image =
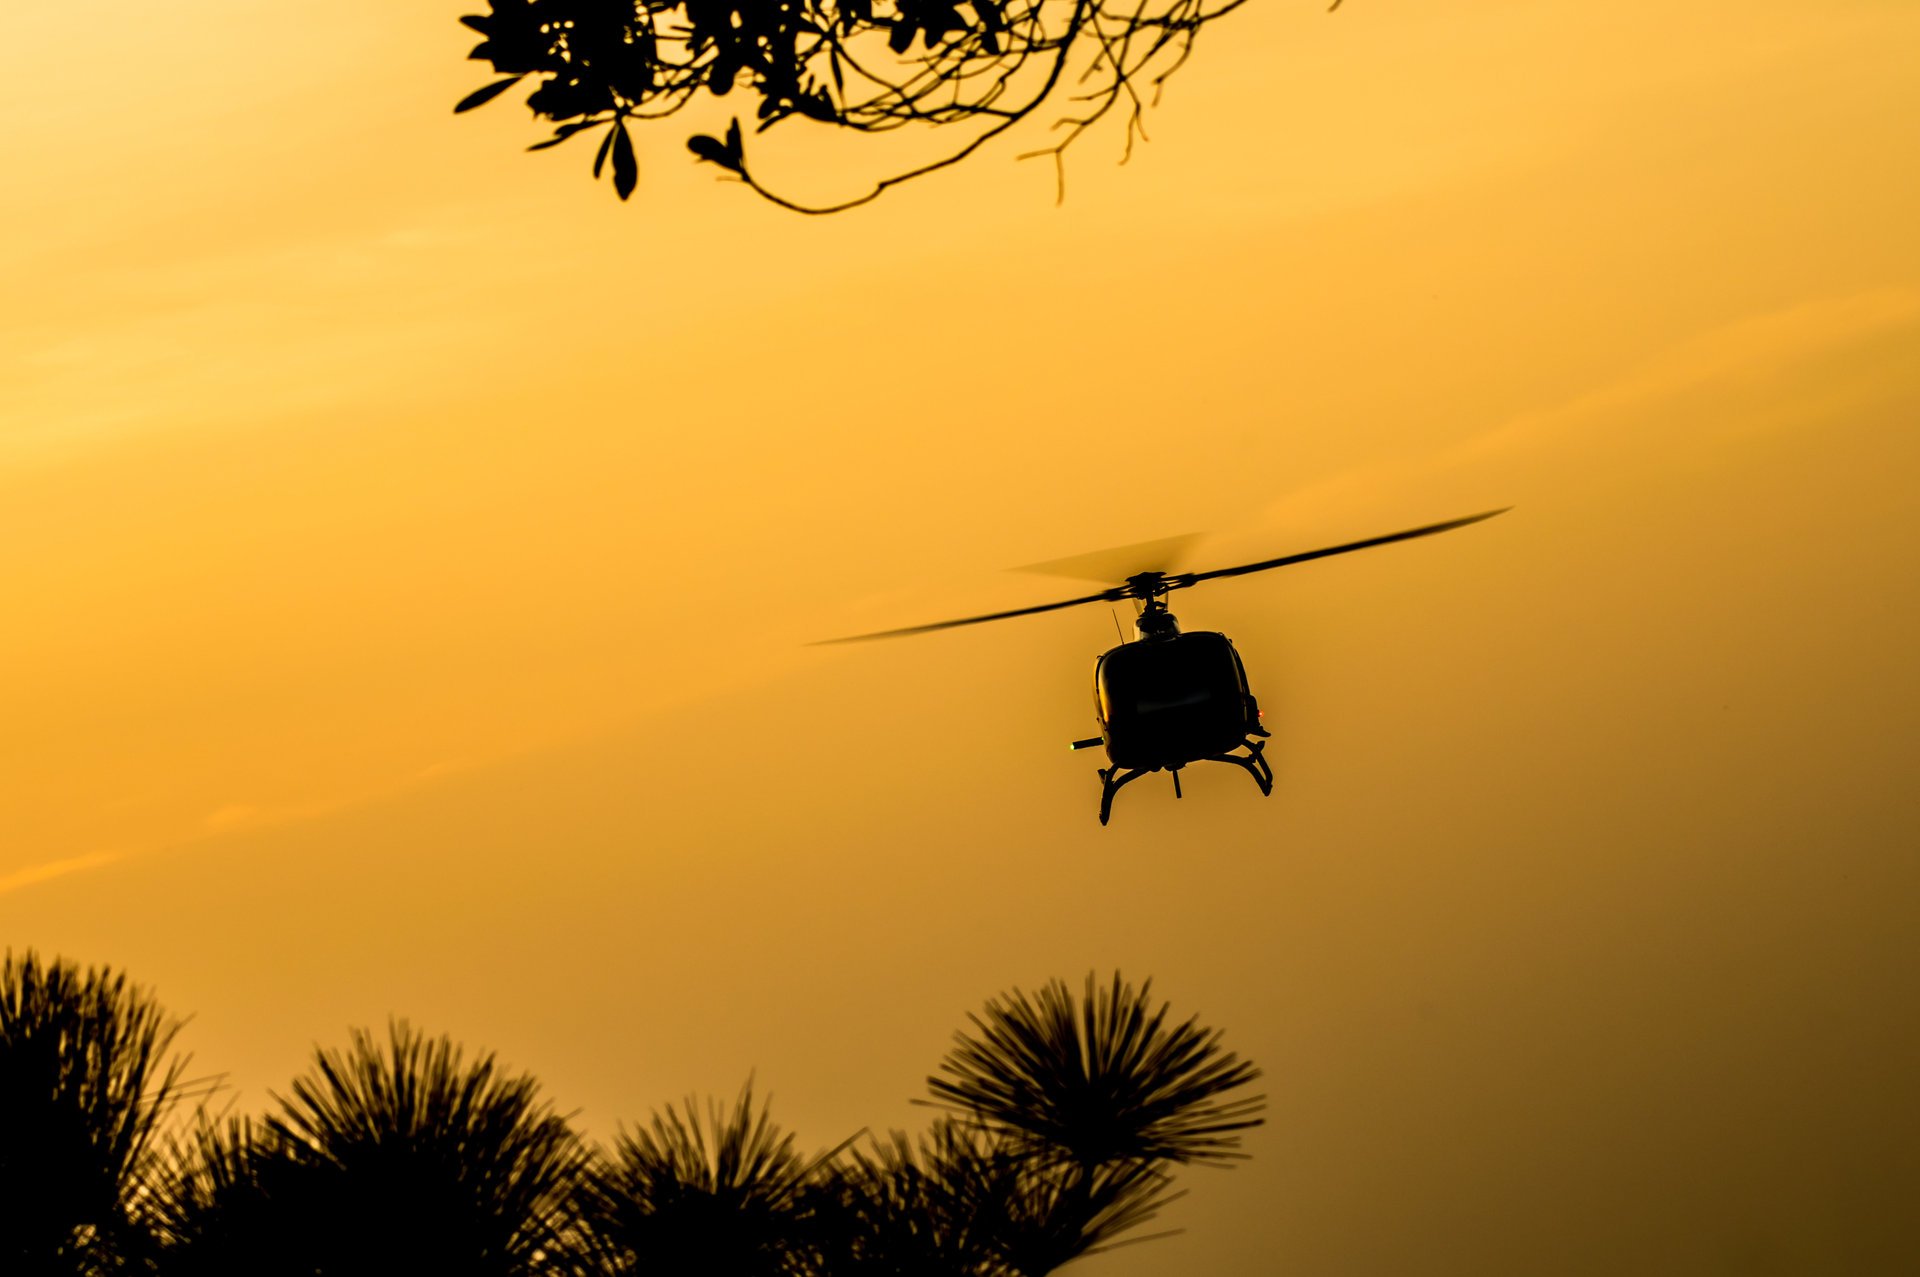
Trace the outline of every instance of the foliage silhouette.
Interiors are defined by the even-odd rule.
[[[991,1147],[978,1132],[944,1118],[918,1140],[897,1131],[862,1148],[851,1148],[816,1190],[819,1217],[832,1223],[821,1230],[820,1271],[850,1277],[967,1277],[997,1270],[1011,1212],[1001,1190],[1006,1178],[1000,1170],[1006,1150]]]
[[[972,1020],[978,1034],[959,1033],[939,1076],[928,1078],[932,1106],[953,1110],[917,1141],[897,1132],[840,1158],[826,1190],[844,1221],[824,1272],[880,1277],[912,1274],[1038,1277],[1080,1257],[1144,1238],[1136,1231],[1175,1198],[1168,1168],[1192,1162],[1225,1163],[1236,1156],[1240,1132],[1260,1123],[1261,1098],[1222,1099],[1258,1077],[1258,1069],[1219,1049],[1220,1034],[1189,1021],[1169,1026],[1166,1005],[1153,1006],[1150,981],[1136,989],[1117,974],[1102,988],[1090,974],[1079,1004],[1063,982],[1053,981],[1032,998],[1018,990],[992,1001]]]
[[[803,1158],[747,1086],[732,1105],[683,1103],[621,1133],[609,1151],[587,1146],[529,1078],[395,1021],[383,1040],[360,1030],[344,1050],[323,1050],[262,1117],[198,1111],[161,1155],[154,1128],[182,1094],[179,1063],[166,1055],[175,1028],[142,993],[114,975],[28,958],[0,970],[0,1170],[7,1175],[0,1271],[188,1277],[319,1277],[450,1272],[484,1277],[1040,1277],[1073,1260],[1131,1240],[1174,1197],[1169,1171],[1187,1163],[1227,1163],[1262,1101],[1229,1097],[1259,1075],[1192,1020],[1173,1024],[1145,985],[1089,980],[1079,1000],[1060,982],[991,999],[928,1082],[938,1118],[917,1138],[898,1131]]]
[[[899,1132],[852,1154],[837,1172],[836,1204],[849,1224],[837,1233],[838,1246],[822,1272],[867,1277],[1036,1275],[1048,1273],[1071,1260],[1109,1248],[1174,1198],[1165,1176],[1151,1163],[1137,1162],[1090,1168],[1036,1156],[1030,1144],[982,1126],[944,1117],[916,1142]]]
[[[784,1277],[816,1270],[815,1211],[809,1186],[832,1154],[806,1161],[795,1152],[793,1138],[772,1122],[764,1105],[756,1111],[749,1082],[729,1112],[710,1100],[704,1124],[694,1100],[656,1114],[648,1125],[621,1134],[610,1161],[594,1176],[590,1225],[610,1271],[620,1273],[728,1277]]]
[[[1090,1167],[1119,1162],[1215,1162],[1237,1156],[1238,1132],[1259,1124],[1260,1096],[1220,1103],[1216,1098],[1257,1078],[1258,1070],[1219,1048],[1220,1032],[1201,1029],[1194,1018],[1169,1027],[1167,1005],[1152,1006],[1150,980],[1134,990],[1117,976],[1101,990],[1090,975],[1079,1007],[1062,981],[1052,981],[1031,997],[1018,990],[988,1002],[984,1015],[970,1016],[980,1036],[961,1034],[929,1087],[939,1103],[966,1113],[1030,1145],[1040,1155]]]
[[[383,1044],[359,1030],[346,1051],[317,1051],[312,1071],[298,1080],[263,1121],[202,1121],[174,1182],[164,1266],[172,1274],[350,1274],[455,1272],[476,1277],[588,1273],[587,1247],[577,1224],[577,1200],[591,1152],[541,1098],[532,1077],[504,1073],[489,1054],[469,1063],[450,1039],[424,1037],[397,1021]]]
[[[1037,153],[1056,160],[1085,130],[1116,110],[1125,118],[1127,149],[1142,132],[1142,115],[1169,75],[1183,65],[1201,28],[1241,6],[1246,0],[620,0],[488,0],[489,12],[460,19],[485,37],[469,56],[489,63],[500,76],[457,103],[456,113],[483,105],[532,77],[528,108],[554,125],[552,136],[529,149],[546,149],[583,134],[600,136],[592,168],[596,178],[608,167],[619,198],[629,198],[639,177],[628,123],[670,117],[703,98],[722,99],[738,87],[748,95],[756,134],[796,117],[863,135],[959,126],[962,141],[929,145],[932,153],[852,198],[817,205],[785,197],[760,179],[749,159],[739,117],[719,137],[696,132],[686,143],[696,158],[730,172],[763,197],[792,211],[826,214],[869,202],[891,186],[951,165],[1055,102],[1061,139]]]
[[[126,1269],[147,1251],[138,1214],[149,1194],[158,1156],[157,1130],[168,1110],[182,1098],[184,1058],[171,1052],[179,1024],[168,1018],[147,992],[106,968],[85,969],[61,960],[45,962],[29,951],[17,959],[9,951],[0,967],[0,1271],[39,1274],[100,1274]]]

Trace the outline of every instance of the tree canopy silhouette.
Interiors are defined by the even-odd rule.
[[[357,1031],[347,1051],[323,1050],[265,1120],[202,1121],[169,1193],[162,1271],[194,1277],[455,1272],[480,1277],[554,1277],[591,1271],[576,1206],[592,1152],[542,1098],[532,1077],[504,1072],[488,1054],[470,1062],[450,1038],[428,1038],[397,1021],[383,1042]]]
[[[32,952],[0,962],[0,1272],[95,1275],[119,1270],[144,1248],[137,1214],[152,1191],[159,1150],[157,1132],[166,1113],[182,1096],[183,1059],[170,1050],[178,1028],[147,992],[107,968],[82,969],[65,961],[44,962]]]
[[[1018,990],[988,1002],[984,1014],[971,1017],[978,1034],[959,1033],[939,1075],[928,1080],[938,1103],[973,1115],[996,1130],[1044,1153],[1085,1167],[1121,1162],[1208,1162],[1237,1158],[1238,1132],[1259,1124],[1260,1097],[1221,1101],[1218,1097],[1257,1078],[1258,1069],[1219,1048],[1220,1031],[1203,1029],[1195,1019],[1169,1026],[1167,1004],[1154,1007],[1149,980],[1135,990],[1116,975],[1105,989],[1089,977],[1079,1005],[1063,982],[1052,981],[1032,996]]]
[[[611,1155],[592,1178],[589,1230],[598,1241],[609,1274],[656,1274],[667,1277],[799,1277],[819,1271],[818,1202],[812,1186],[837,1151],[805,1159],[794,1150],[794,1138],[773,1123],[764,1104],[756,1109],[749,1084],[729,1110],[710,1100],[704,1120],[693,1099],[655,1114],[649,1124],[621,1133]]]
[[[631,196],[639,176],[629,123],[665,119],[699,102],[742,93],[745,107],[719,134],[695,133],[686,142],[694,156],[734,175],[762,197],[800,213],[828,213],[866,203],[896,184],[950,166],[1035,114],[1055,113],[1056,141],[1031,154],[1059,157],[1085,130],[1116,111],[1124,118],[1128,152],[1165,80],[1187,60],[1200,30],[1247,0],[488,0],[489,12],[460,19],[485,37],[470,53],[502,75],[457,103],[456,113],[480,106],[531,78],[528,108],[555,126],[550,137],[529,149],[553,147],[581,134],[599,136],[592,173],[608,172],[621,199]],[[761,179],[746,139],[796,118],[868,136],[916,129],[926,135],[925,153],[851,198],[815,203],[791,198]]]
[[[383,1277],[442,1271],[496,1277],[1038,1277],[1079,1258],[1131,1240],[1173,1199],[1172,1170],[1236,1158],[1240,1133],[1259,1123],[1260,1097],[1235,1097],[1259,1072],[1220,1047],[1220,1033],[1171,1018],[1146,985],[1088,980],[1079,999],[1061,982],[989,1000],[928,1082],[938,1117],[924,1134],[857,1135],[824,1152],[803,1156],[747,1087],[733,1104],[684,1102],[622,1132],[609,1150],[585,1142],[530,1078],[396,1021],[383,1037],[356,1031],[345,1049],[317,1049],[310,1067],[258,1117],[199,1110],[169,1141],[155,1132],[182,1095],[180,1062],[168,1054],[175,1024],[120,975],[27,957],[0,968],[0,1271],[90,1277]]]

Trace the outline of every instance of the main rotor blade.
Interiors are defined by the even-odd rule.
[[[1206,580],[1242,575],[1430,535],[1462,527],[1505,513],[1513,507],[1504,508],[1355,542],[1213,571],[1165,577],[1163,589],[1155,589],[1156,596],[1170,589],[1185,588]],[[1131,585],[1119,585],[1085,597],[904,628],[813,642],[812,647],[912,635],[1063,609],[1089,603],[1147,597],[1136,593]]]
[[[1203,533],[1190,533],[1145,542],[1111,548],[1059,559],[1019,566],[1014,571],[1072,578],[1085,581],[1108,582],[1120,580],[1144,571],[1158,571],[1171,575],[1193,544],[1205,538]]]
[[[1181,575],[1169,579],[1170,588],[1184,588],[1203,581],[1247,574],[1440,533],[1476,523],[1506,512],[1513,507],[1499,509],[1373,538],[1228,568]]]
[[[1041,605],[885,631],[813,642],[812,647],[911,635],[1061,609],[1092,602],[1115,601],[1127,597],[1125,587],[1116,587],[1094,595]]]

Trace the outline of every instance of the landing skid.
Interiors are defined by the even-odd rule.
[[[1264,741],[1250,736],[1241,743],[1246,753],[1230,752],[1194,760],[1227,763],[1242,768],[1253,777],[1263,796],[1271,795],[1274,779],[1271,767],[1264,757]],[[1099,769],[1102,791],[1099,819],[1103,827],[1109,823],[1114,798],[1120,789],[1143,776],[1163,770],[1162,767],[1123,769],[1117,766]],[[1176,797],[1180,796],[1179,767],[1170,768],[1175,784]]]

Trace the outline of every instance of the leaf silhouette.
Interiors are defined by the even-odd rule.
[[[492,83],[464,97],[453,109],[455,113],[462,113],[487,103],[517,83],[524,77],[516,75]]]
[[[627,131],[624,120],[616,123],[612,148],[613,181],[620,198],[624,201],[631,195],[637,184],[637,162],[630,136]]]
[[[687,140],[688,149],[700,159],[730,170],[737,171],[739,167],[739,157],[718,139],[708,135],[694,135]]]

